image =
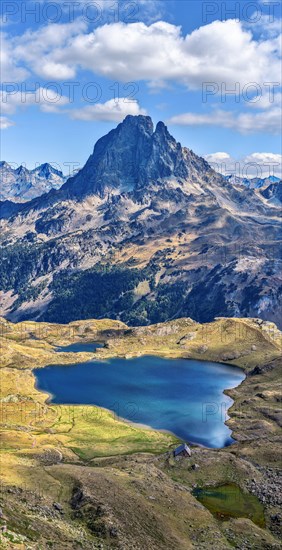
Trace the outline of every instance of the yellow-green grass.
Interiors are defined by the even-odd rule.
[[[52,508],[53,501],[63,502],[68,510],[73,485],[80,481],[95,503],[97,496],[113,509],[114,519],[123,522],[127,538],[123,546],[127,550],[132,548],[165,549],[168,540],[174,548],[194,548],[192,540],[200,547],[213,541],[221,549],[231,548],[234,540],[241,546],[241,531],[249,541],[255,541],[258,549],[266,547],[276,548],[276,542],[270,532],[261,530],[247,520],[228,521],[228,530],[218,524],[206,510],[199,508],[189,491],[194,484],[237,482],[243,490],[247,490],[247,481],[252,476],[260,480],[256,464],[277,467],[281,434],[278,413],[280,394],[281,332],[272,324],[249,319],[220,319],[202,326],[189,319],[180,319],[154,326],[131,329],[121,322],[109,320],[87,320],[64,325],[30,322],[13,324],[0,319],[1,337],[0,407],[1,435],[0,473],[5,496],[4,507],[9,519],[9,534],[15,530],[28,537],[28,544],[22,543],[22,548],[44,548],[50,537],[57,548],[73,548],[74,541],[85,549],[96,548],[93,537],[81,521],[73,521],[71,514],[52,521],[52,534],[49,519],[38,517],[38,510],[26,512],[26,500],[34,498],[37,504],[41,502]],[[95,356],[89,353],[57,353],[56,346],[85,341],[103,341],[107,345],[95,353],[96,361],[116,357],[133,357],[152,354],[167,357],[182,357],[229,363],[243,368],[247,373],[259,365],[263,368],[259,374],[250,376],[237,388],[228,392],[235,401],[229,412],[231,417],[228,422],[238,443],[223,450],[194,449],[191,460],[178,463],[164,456],[178,442],[173,435],[131,424],[98,407],[57,405],[46,405],[47,396],[35,387],[34,368],[52,364],[78,364]],[[21,488],[22,493],[6,494],[5,487]],[[1,538],[2,548],[13,548],[7,537]],[[190,469],[193,462],[199,463],[199,471]],[[156,501],[150,501],[151,495],[156,495]],[[267,512],[269,517],[273,512],[272,508]]]

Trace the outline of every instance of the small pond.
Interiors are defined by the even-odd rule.
[[[265,526],[264,510],[262,505],[256,496],[249,493],[244,493],[237,484],[230,483],[215,487],[195,488],[193,494],[214,516],[221,520],[227,520],[232,517],[235,518],[243,517],[251,519],[257,526],[264,528]]]
[[[96,351],[99,347],[100,348],[104,347],[104,345],[99,343],[92,343],[86,342],[88,343],[75,343],[65,346],[60,346],[56,348],[56,352],[69,352],[76,353],[87,352],[91,353]]]

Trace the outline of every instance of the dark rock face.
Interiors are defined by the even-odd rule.
[[[17,213],[21,208],[21,205],[8,200],[4,201],[0,201],[0,219],[8,219],[13,215]]]
[[[94,192],[102,197],[114,190],[127,191],[143,188],[146,184],[174,176],[176,178],[185,179],[189,177],[189,169],[187,159],[189,155],[188,150],[184,151],[181,146],[169,133],[163,122],[157,124],[155,131],[150,117],[140,116],[127,116],[124,121],[114,130],[99,140],[96,144],[93,153],[88,160],[84,168],[75,176],[67,181],[62,190],[62,194],[69,196],[81,197]],[[206,171],[210,169],[209,164],[200,162],[199,170],[205,169]],[[189,153],[194,162],[197,158],[195,154]]]
[[[272,371],[276,366],[276,362],[274,359],[274,361],[269,363],[265,365],[260,365],[256,366],[253,370],[249,372],[249,376],[257,376],[263,374],[263,373]]]
[[[280,183],[274,183],[270,184],[267,188],[262,191],[261,190],[261,195],[267,199],[273,199],[282,204],[282,181],[278,182]]]

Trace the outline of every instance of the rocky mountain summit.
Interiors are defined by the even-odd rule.
[[[128,116],[117,128],[99,140],[95,146],[94,151],[81,171],[67,182],[63,188],[61,193],[73,197],[82,197],[93,193],[103,198],[110,194],[118,194],[131,191],[140,192],[150,183],[156,184],[159,180],[174,178],[182,186],[189,179],[195,179],[201,174],[210,170],[209,165],[190,151],[183,149],[169,133],[163,122],[158,122],[155,131],[150,117],[142,116]]]
[[[22,165],[16,168],[14,168],[4,161],[0,161],[0,200],[3,201],[9,200],[15,202],[26,202],[51,190],[52,189],[59,189],[66,179],[61,171],[56,169],[48,163],[45,163],[32,170],[29,170]]]
[[[53,189],[47,193],[15,208],[10,203],[2,205],[1,242],[3,250],[0,274],[2,315],[12,320],[31,319],[66,322],[79,318],[109,317],[119,319],[131,325],[153,323],[188,315],[200,322],[210,321],[216,316],[251,316],[281,322],[281,220],[279,203],[260,194],[258,190],[235,186],[213,170],[205,160],[175,141],[162,121],[155,128],[149,116],[128,116],[120,125],[99,140],[84,167],[57,190]]]

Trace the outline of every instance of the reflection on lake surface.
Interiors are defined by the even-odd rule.
[[[95,405],[112,410],[117,415],[130,421],[147,425],[156,429],[169,430],[185,441],[198,443],[210,447],[222,447],[232,443],[231,432],[224,423],[227,418],[226,412],[233,401],[223,393],[224,389],[237,387],[245,377],[242,370],[235,367],[209,362],[179,359],[166,359],[158,357],[145,356],[129,360],[113,358],[107,362],[93,361],[71,366],[57,365],[35,370],[38,387],[52,395],[52,403],[63,404],[80,404]],[[83,344],[75,344],[77,351],[86,351]]]

